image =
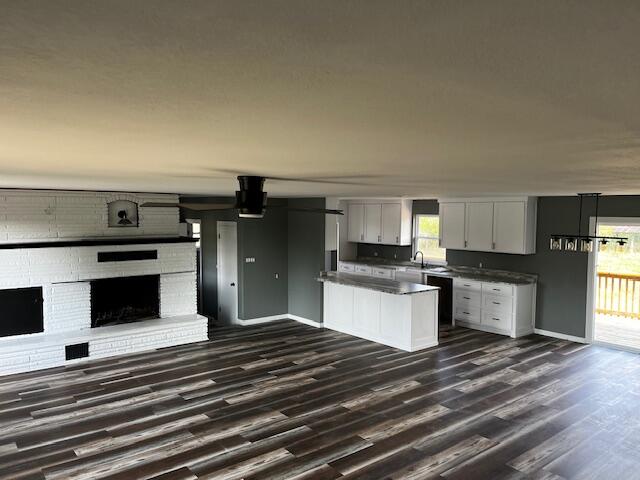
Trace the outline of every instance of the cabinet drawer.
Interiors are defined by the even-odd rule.
[[[360,274],[367,275],[371,275],[372,273],[372,269],[370,266],[360,265],[355,265],[355,273]]]
[[[454,277],[453,282],[454,287],[463,290],[467,290],[476,292],[480,292],[482,289],[482,283],[480,282],[463,279],[455,278]]]
[[[508,284],[496,283],[482,283],[482,292],[491,294],[498,295],[513,296],[513,286]]]
[[[494,312],[484,311],[482,315],[482,319],[481,323],[486,326],[488,326],[502,330],[507,331],[511,331],[512,318],[511,314],[499,313]]]
[[[476,292],[469,291],[463,290],[455,290],[455,305],[458,306],[470,308],[480,309],[481,303],[481,294]]]
[[[394,271],[393,269],[385,268],[381,268],[373,267],[372,270],[373,276],[382,278],[393,279],[394,277]]]
[[[478,324],[481,323],[481,317],[480,310],[461,306],[456,306],[454,314],[455,319],[461,321]]]
[[[482,298],[483,310],[499,313],[510,314],[512,313],[513,300],[512,297],[503,296],[499,295],[495,295],[483,293]]]
[[[340,272],[351,273],[355,272],[355,265],[351,264],[345,263],[340,262],[338,265],[338,271]]]

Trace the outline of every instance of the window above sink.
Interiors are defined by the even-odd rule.
[[[413,258],[418,250],[424,254],[424,264],[446,265],[446,249],[440,247],[440,224],[439,215],[435,214],[415,214],[414,219]]]

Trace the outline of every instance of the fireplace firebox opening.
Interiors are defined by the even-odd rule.
[[[94,328],[159,318],[160,310],[160,275],[149,275],[147,276],[138,276],[102,279],[91,281],[91,327]]]

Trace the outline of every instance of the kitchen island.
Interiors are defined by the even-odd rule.
[[[334,272],[327,272],[317,279],[324,283],[324,327],[407,351],[414,351],[438,345],[438,287],[406,282]]]

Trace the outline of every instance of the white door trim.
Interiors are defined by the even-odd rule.
[[[596,278],[597,274],[596,269],[597,264],[598,242],[595,242],[593,251],[588,254],[587,285],[586,312],[585,339],[587,343],[592,343],[595,341],[593,337],[595,317],[595,298]],[[589,217],[589,228],[588,232],[597,232],[597,227],[595,217]],[[600,219],[599,217],[598,224],[601,224]]]
[[[597,271],[596,273],[598,248],[596,243],[592,252],[588,253],[587,286],[586,317],[585,334],[585,338],[588,343],[594,343],[608,346],[612,345],[594,341],[595,316],[596,286]],[[625,225],[640,226],[640,217],[598,217],[598,225],[595,223],[595,217],[590,217],[589,222],[589,232],[596,232],[599,225]],[[625,349],[622,346],[617,348]]]
[[[219,267],[221,255],[223,254],[222,247],[220,240],[220,227],[232,227],[236,229],[236,239],[237,237],[237,222],[233,221],[216,221],[216,227],[218,235],[217,244],[217,256],[216,260],[217,278],[217,286],[218,306],[220,301],[220,297],[219,293],[222,282],[222,278],[221,271]],[[235,295],[234,293],[236,307],[235,312],[235,318],[231,318],[232,324],[238,324],[238,282],[236,277],[236,288],[234,288]],[[216,315],[216,319],[218,319],[218,315]],[[237,256],[237,249],[236,251],[236,258]]]

